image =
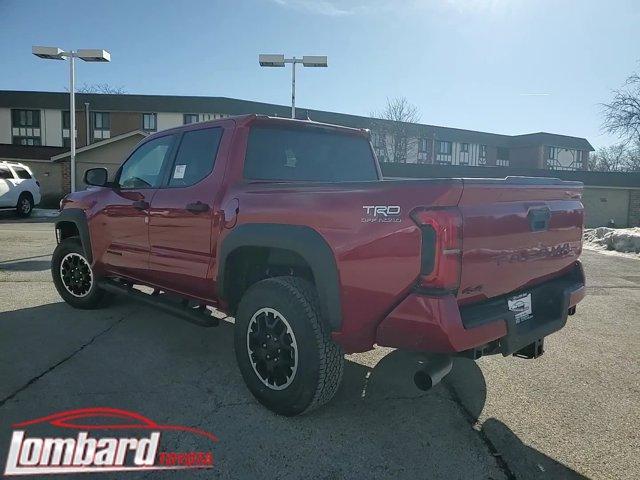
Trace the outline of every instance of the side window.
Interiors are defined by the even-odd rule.
[[[168,156],[175,139],[175,135],[168,135],[150,141],[144,144],[135,151],[127,160],[122,167],[118,181],[119,186],[124,189],[141,189],[158,187],[161,181],[161,175],[162,167]]]
[[[0,179],[13,179],[13,176],[11,172],[8,168],[4,167],[0,167]]]
[[[185,132],[177,152],[174,164],[170,174],[169,183],[169,187],[181,187],[193,185],[201,180],[211,173],[213,168],[218,148],[222,134],[222,128],[210,128]]]
[[[19,179],[31,179],[32,177],[30,173],[25,169],[20,167],[14,167],[14,170],[16,174]]]

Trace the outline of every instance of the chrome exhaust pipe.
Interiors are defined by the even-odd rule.
[[[453,360],[451,356],[445,355],[440,355],[431,357],[425,361],[424,366],[414,374],[414,382],[417,387],[418,388],[424,391],[428,391],[436,385],[451,371],[453,364]]]

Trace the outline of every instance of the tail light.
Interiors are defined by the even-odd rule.
[[[420,228],[422,234],[421,257],[421,274],[420,285],[425,288],[434,289],[455,290],[459,287],[462,261],[462,218],[458,207],[433,208],[417,209],[410,214],[412,218]]]

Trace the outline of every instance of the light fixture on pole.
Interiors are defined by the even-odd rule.
[[[76,191],[76,172],[75,157],[76,149],[75,126],[75,58],[79,58],[88,62],[110,62],[110,52],[100,49],[80,49],[76,51],[65,51],[57,47],[32,46],[32,53],[39,58],[47,59],[60,60],[69,59],[70,67],[69,94],[70,92],[70,109],[69,113],[70,123],[70,162],[71,192]]]
[[[291,118],[296,118],[295,109],[295,78],[296,64],[300,63],[305,67],[328,67],[327,56],[304,56],[301,58],[287,58],[282,54],[259,54],[259,61],[261,67],[283,67],[288,63],[292,65],[292,80],[291,113]]]

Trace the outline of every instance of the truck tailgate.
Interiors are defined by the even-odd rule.
[[[509,177],[503,180],[483,179],[464,179],[464,189],[458,204],[463,220],[462,265],[458,299],[461,304],[479,301],[509,293],[560,275],[571,267],[580,254],[584,212],[581,200],[582,184],[578,182],[563,182],[556,179],[517,177]]]

